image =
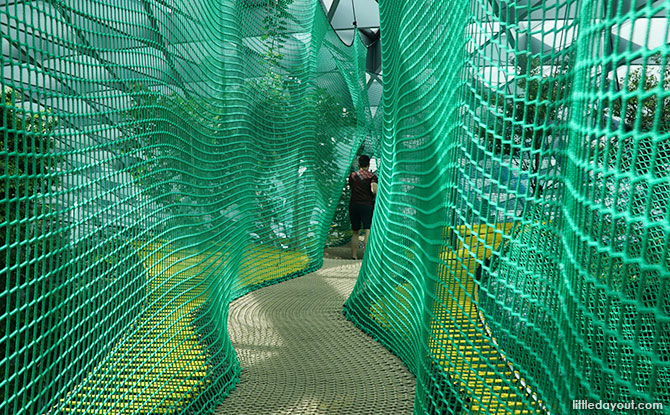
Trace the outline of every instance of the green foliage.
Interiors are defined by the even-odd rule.
[[[654,132],[662,135],[670,132],[670,84],[670,66],[662,64],[661,55],[657,54],[649,58],[651,65],[646,65],[629,73],[624,80],[624,84],[622,97],[611,101],[611,112],[612,116],[619,118],[625,126],[635,129],[640,132]]]
[[[262,78],[247,81],[253,92],[260,95],[250,95],[261,100],[261,104],[270,115],[281,112],[289,98],[288,94],[291,84],[298,80],[294,78],[284,78],[281,74],[281,62],[284,57],[282,50],[290,36],[287,34],[288,20],[291,16],[288,11],[294,0],[268,0],[265,6],[266,14],[263,19],[261,28],[262,32],[260,38],[264,47],[264,51],[262,57],[265,63],[265,72]]]
[[[0,272],[3,276],[0,280],[0,309],[9,311],[0,321],[3,332],[2,337],[6,344],[2,346],[5,355],[2,364],[10,374],[17,376],[13,380],[19,391],[30,381],[27,370],[32,369],[44,370],[44,360],[37,359],[44,342],[55,340],[28,329],[28,324],[37,321],[48,321],[48,317],[40,315],[40,310],[50,302],[48,284],[54,282],[46,279],[57,276],[53,255],[58,253],[61,243],[47,238],[55,219],[50,207],[52,202],[48,196],[56,182],[55,171],[58,159],[53,155],[53,139],[51,134],[58,121],[48,109],[37,112],[29,112],[13,89],[4,87],[0,105],[2,151],[7,153],[0,161],[4,191],[3,200],[0,204],[0,220],[5,227],[0,233]],[[2,401],[8,401],[7,389],[2,388]],[[6,341],[8,335],[13,336]]]
[[[51,406],[62,385],[86,374],[77,372],[83,367],[70,365],[76,358],[82,358],[80,343],[92,343],[91,347],[85,348],[88,364],[94,364],[100,351],[111,344],[139,311],[143,282],[138,276],[141,263],[132,250],[126,234],[113,237],[95,232],[74,246],[70,246],[69,234],[61,228],[60,209],[54,208],[63,202],[56,195],[58,170],[63,160],[54,153],[53,131],[59,120],[47,109],[29,113],[12,89],[4,88],[1,107],[3,124],[0,133],[3,150],[10,156],[2,158],[4,199],[0,206],[0,219],[6,228],[0,233],[0,269],[2,273],[0,292],[0,309],[9,311],[1,319],[3,347],[2,373],[10,373],[9,387],[2,387],[2,402],[10,407],[17,406],[30,413],[43,413]],[[105,316],[107,324],[95,324],[100,315]]]
[[[261,39],[266,47],[264,58],[267,63],[267,71],[273,74],[273,69],[279,66],[280,62],[284,56],[281,50],[286,41],[289,37],[287,33],[288,24],[287,20],[292,16],[288,13],[288,9],[294,0],[268,0],[266,7],[267,13],[263,19],[261,28],[263,32]]]
[[[333,133],[338,132],[354,133],[358,122],[357,116],[354,108],[345,103],[338,97],[330,93],[324,88],[316,88],[310,98],[312,100],[317,116],[328,117],[328,122],[325,128],[319,129],[317,133],[322,139],[317,141],[322,142],[327,140],[334,141]]]
[[[350,196],[350,189],[346,181],[336,208],[334,216],[331,223],[326,241],[326,247],[335,247],[342,246],[350,242],[352,235],[348,209]]]
[[[5,191],[4,197],[8,202],[0,205],[0,220],[4,221],[32,217],[38,207],[36,200],[36,194],[48,192],[53,183],[54,158],[49,154],[54,142],[50,135],[57,122],[49,110],[38,113],[31,113],[16,105],[17,96],[11,88],[5,87],[2,93],[0,108],[2,119],[2,151],[8,152],[9,156],[0,160],[0,166],[4,172],[3,179]],[[5,246],[5,232],[0,234],[0,243]],[[38,177],[38,180],[27,180],[27,177]],[[6,262],[0,262],[0,266],[5,267]],[[24,226],[20,228],[24,232],[28,230]],[[5,261],[4,255],[0,261]]]
[[[670,268],[663,222],[667,220],[670,185],[664,180],[670,173],[670,93],[670,68],[663,66],[659,56],[650,58],[656,65],[647,65],[627,73],[620,91],[615,91],[613,100],[606,99],[584,109],[594,132],[588,138],[590,146],[581,149],[588,157],[588,165],[580,166],[585,182],[580,190],[594,207],[583,212],[581,229],[589,243],[580,245],[579,266],[587,276],[577,295],[590,313],[603,323],[584,328],[583,336],[594,354],[603,357],[602,362],[586,361],[585,368],[592,378],[590,384],[593,392],[605,397],[619,396],[624,401],[632,399],[632,391],[646,389],[646,381],[653,373],[665,382],[670,372],[655,365],[652,360],[669,361],[668,348],[658,346],[666,344],[670,332],[659,316],[667,316],[670,307],[667,295],[663,296],[668,279],[661,270]],[[546,333],[557,338],[558,330],[551,318],[558,313],[560,264],[553,261],[561,253],[543,250],[559,247],[558,235],[545,229],[547,215],[539,215],[534,218],[537,228],[518,227],[512,239],[503,243],[499,257],[495,257],[489,274],[485,274],[479,303],[501,348],[514,360],[533,362],[527,350],[547,350]],[[540,391],[549,389],[551,378],[539,362],[523,367],[525,380],[537,380]],[[541,337],[523,321],[532,315],[534,324],[544,328]],[[620,386],[612,373],[631,383],[631,388]],[[506,330],[501,330],[495,316],[511,313],[503,319]],[[655,313],[642,312],[638,304],[659,310]],[[532,274],[522,274],[527,269],[537,270]],[[613,86],[593,84],[604,89]],[[537,107],[528,111],[537,114]],[[540,117],[547,112],[539,110]],[[546,240],[545,248],[539,244]]]
[[[545,68],[538,59],[528,60],[517,66],[514,81],[486,97],[486,104],[493,110],[494,120],[494,127],[486,126],[481,128],[480,135],[485,138],[486,148],[496,154],[509,154],[519,159],[522,152],[531,149],[537,150],[541,148],[545,138],[556,136],[556,128],[566,119],[567,111],[565,100],[569,93],[569,83],[566,78],[569,60],[565,58],[560,64],[553,67],[548,74],[543,72]],[[512,90],[512,96],[507,92],[508,88]]]
[[[663,64],[659,53],[648,58],[653,65],[646,65],[631,72],[624,80],[624,86],[616,99],[603,101],[603,114],[605,119],[613,118],[619,120],[619,126],[607,125],[605,134],[599,137],[593,152],[597,164],[626,173],[651,174],[658,177],[668,176],[670,169],[670,97],[670,66]],[[641,200],[635,210],[639,212],[645,207]]]
[[[216,106],[216,101],[175,94],[161,95],[140,84],[132,86],[131,95],[133,104],[125,113],[125,138],[117,144],[118,149],[129,161],[131,173],[144,199],[148,200],[157,211],[156,218],[161,224],[155,229],[159,231],[170,228],[176,220],[183,224],[199,221],[214,208],[194,201],[199,198],[221,195],[225,188],[210,186],[211,174],[221,176],[230,173],[225,166],[218,164],[216,171],[206,170],[205,163],[217,163],[216,151],[223,151],[225,143],[220,133],[224,117]]]
[[[530,184],[531,195],[541,195],[545,183],[540,183],[536,176],[545,161],[544,156],[564,134],[568,111],[567,99],[570,93],[570,81],[567,76],[571,55],[567,53],[548,68],[538,59],[520,60],[516,67],[516,75],[511,83],[484,97],[484,102],[490,111],[491,121],[486,125],[479,128],[479,134],[486,149],[496,155],[508,156],[513,166],[518,166],[521,170],[531,173]]]
[[[35,114],[27,111],[17,102],[18,96],[11,88],[5,87],[2,93],[2,101],[0,105],[2,151],[9,155],[0,159],[0,166],[3,172],[4,201],[0,205],[0,222],[5,223],[8,229],[0,233],[0,244],[5,250],[0,257],[0,268],[21,286],[29,277],[36,277],[29,272],[37,272],[35,267],[30,268],[27,263],[32,259],[40,256],[40,247],[16,243],[39,237],[42,221],[49,219],[49,200],[42,197],[51,190],[55,183],[56,158],[52,155],[53,141],[50,133],[58,122],[48,109]]]
[[[662,285],[657,271],[644,270],[635,262],[624,261],[619,255],[625,254],[643,258],[646,262],[666,269],[670,268],[670,257],[663,258],[666,244],[662,223],[667,220],[670,186],[667,181],[657,181],[670,176],[670,102],[670,67],[662,64],[660,54],[649,57],[649,64],[630,72],[623,80],[623,86],[616,99],[603,101],[603,118],[608,122],[599,126],[602,133],[592,140],[590,161],[604,172],[595,173],[591,184],[598,187],[602,202],[606,208],[592,213],[592,226],[588,229],[592,237],[608,248],[605,252],[591,248],[589,271],[599,279],[618,291],[636,292],[638,287],[647,284],[658,287]]]
[[[317,88],[311,96],[317,116],[328,118],[328,122],[315,131],[316,142],[320,144],[323,156],[320,164],[315,167],[323,170],[327,185],[318,187],[324,191],[340,186],[341,174],[329,175],[325,172],[339,172],[338,166],[341,162],[337,154],[336,143],[341,141],[342,137],[351,136],[356,134],[357,125],[359,121],[355,110],[341,101],[338,97],[330,93],[325,88]],[[350,188],[345,180],[336,207],[332,222],[329,228],[326,242],[326,246],[340,246],[348,243],[352,235],[349,217],[348,207],[350,195]],[[323,194],[324,200],[333,197],[329,194]],[[351,169],[347,168],[344,173],[349,174]]]

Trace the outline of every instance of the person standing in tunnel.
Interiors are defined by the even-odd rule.
[[[349,205],[349,212],[353,233],[351,241],[351,246],[352,258],[358,260],[358,245],[360,232],[362,228],[364,232],[363,253],[365,250],[370,232],[374,206],[378,185],[378,177],[369,170],[370,164],[370,157],[366,155],[361,155],[358,159],[359,170],[351,173],[347,179],[351,189],[351,197]]]

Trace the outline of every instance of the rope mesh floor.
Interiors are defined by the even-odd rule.
[[[217,414],[339,414],[345,413],[368,414],[412,414],[415,380],[399,359],[345,319],[341,312],[342,305],[353,288],[361,262],[325,258],[323,269],[309,275],[255,291],[235,301],[231,306],[229,321],[229,332],[243,369],[239,384],[217,410]]]

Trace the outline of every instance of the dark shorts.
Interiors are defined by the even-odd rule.
[[[370,229],[372,220],[373,212],[373,206],[360,204],[353,204],[349,206],[349,212],[352,228],[352,230],[356,231],[362,229]]]

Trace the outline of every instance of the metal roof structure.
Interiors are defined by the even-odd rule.
[[[325,13],[331,25],[342,41],[346,44],[351,44],[355,35],[359,36],[367,48],[366,71],[366,78],[369,100],[372,114],[374,115],[381,100],[382,90],[381,37],[378,1],[374,0],[320,0]]]

